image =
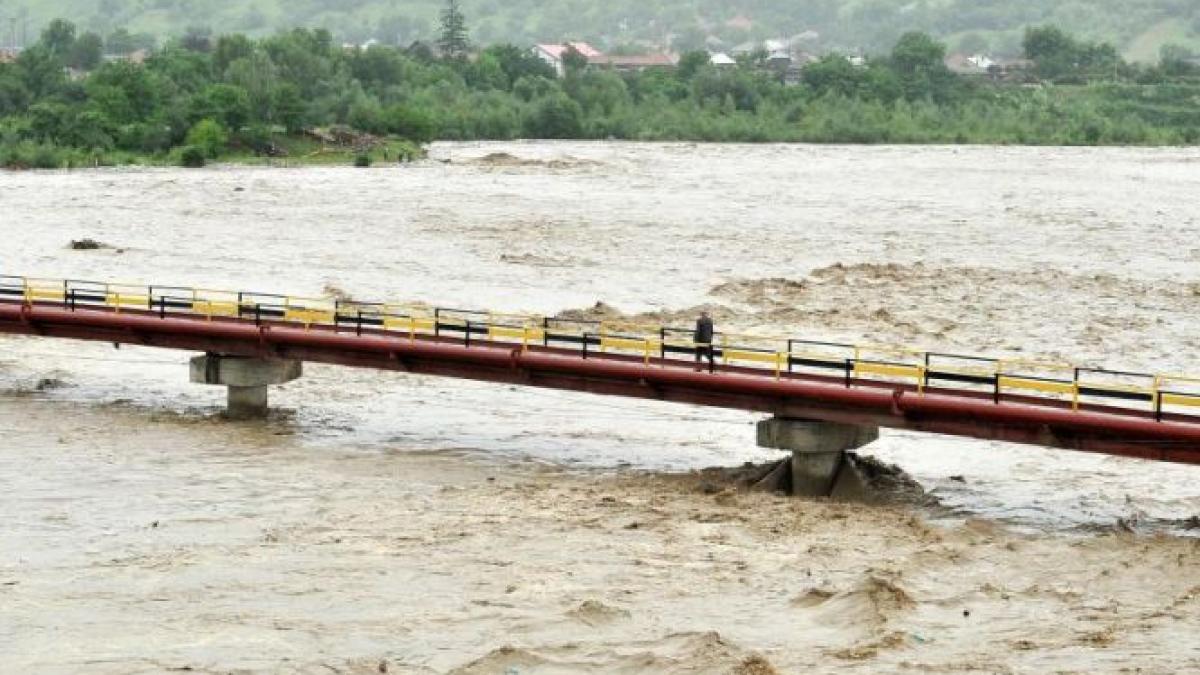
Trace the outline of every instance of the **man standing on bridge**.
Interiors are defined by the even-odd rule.
[[[709,364],[709,371],[713,372],[715,367],[713,342],[714,336],[714,325],[710,314],[707,310],[703,310],[696,324],[693,340],[696,351],[695,359],[698,366],[701,362],[702,357],[707,356]]]

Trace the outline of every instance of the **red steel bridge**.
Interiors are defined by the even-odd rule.
[[[1000,359],[897,348],[718,333],[711,345],[719,365],[696,367],[690,329],[641,326],[452,309],[228,291],[0,276],[0,333],[139,345],[233,356],[306,361],[746,410],[784,417],[1004,441],[1200,465],[1200,379],[1023,360]]]

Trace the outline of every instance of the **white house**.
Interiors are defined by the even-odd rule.
[[[710,64],[719,67],[737,66],[737,61],[724,52],[718,52],[712,54],[710,57]]]

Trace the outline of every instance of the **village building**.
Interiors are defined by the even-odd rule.
[[[150,55],[149,51],[145,49],[139,49],[126,54],[105,54],[102,59],[106,62],[125,62],[137,65],[143,65]]]
[[[675,68],[678,58],[667,54],[644,54],[642,55],[600,55],[588,58],[588,65],[609,68],[621,72],[637,72],[649,69]]]
[[[993,81],[1020,81],[1033,66],[1033,62],[1022,59],[1005,59],[995,58],[982,54],[973,54],[953,53],[945,56],[944,63],[948,70],[960,76],[970,78],[987,79]]]
[[[565,76],[565,68],[563,60],[569,49],[573,49],[588,60],[604,56],[601,52],[585,42],[567,42],[558,44],[538,44],[533,47],[532,53],[553,68],[559,77]]]
[[[722,52],[717,52],[710,55],[710,64],[719,68],[737,66],[737,61],[726,53]]]

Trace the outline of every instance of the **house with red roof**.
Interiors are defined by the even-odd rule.
[[[599,58],[604,55],[586,42],[566,42],[558,44],[538,44],[533,49],[534,54],[553,68],[560,78],[565,74],[563,59],[570,48],[572,48],[590,61],[594,58]]]

